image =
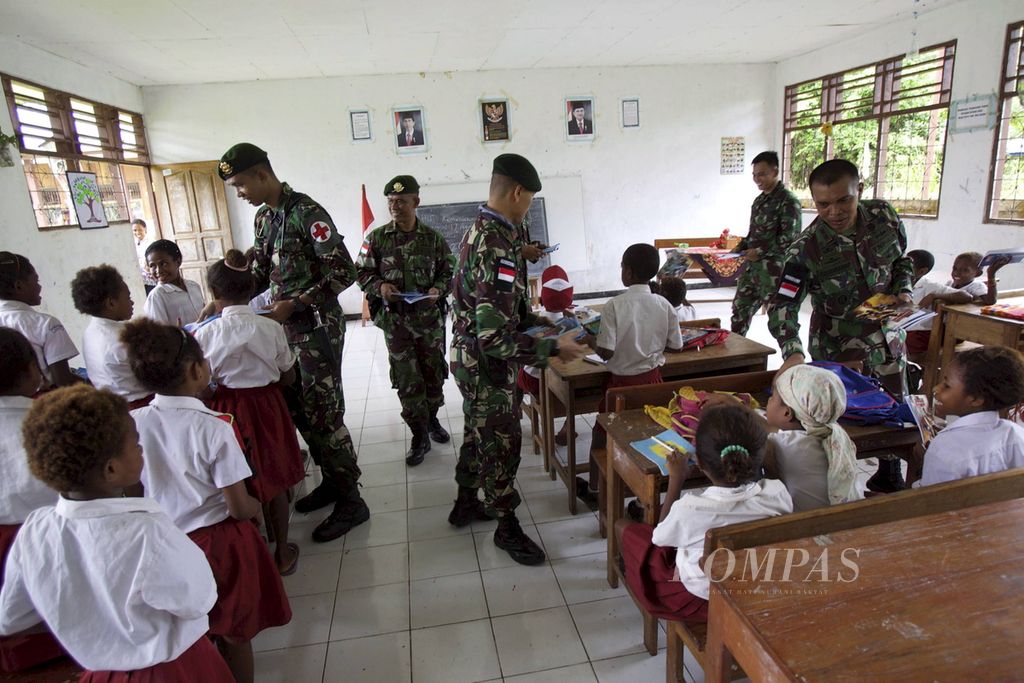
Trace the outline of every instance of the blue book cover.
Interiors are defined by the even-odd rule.
[[[668,429],[654,437],[640,441],[632,442],[631,446],[659,467],[663,476],[668,475],[666,458],[672,447],[688,455],[691,462],[695,462],[695,449],[690,443],[672,429]]]

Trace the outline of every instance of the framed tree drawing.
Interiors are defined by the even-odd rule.
[[[68,171],[66,173],[69,189],[81,229],[91,229],[108,227],[109,224],[105,214],[95,173],[87,172]]]

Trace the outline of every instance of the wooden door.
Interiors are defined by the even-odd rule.
[[[152,171],[163,239],[174,241],[180,248],[183,256],[182,275],[200,284],[206,300],[213,298],[207,290],[205,273],[208,266],[221,258],[233,245],[224,184],[217,173],[218,161],[210,161],[158,166],[153,166]]]

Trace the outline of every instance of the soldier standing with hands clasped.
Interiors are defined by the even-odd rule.
[[[313,492],[296,502],[295,511],[306,513],[334,504],[333,512],[313,531],[313,541],[326,542],[337,538],[369,519],[369,509],[357,490],[360,472],[354,447],[344,420],[345,405],[340,373],[345,327],[343,313],[336,297],[355,281],[355,267],[342,238],[326,210],[308,196],[295,191],[276,177],[265,151],[249,143],[238,143],[222,156],[218,173],[240,198],[259,208],[256,214],[253,272],[257,292],[269,287],[273,307],[271,317],[284,324],[290,347],[296,356],[299,378],[286,393],[293,419],[322,471],[323,481]]]
[[[446,444],[451,438],[436,416],[443,403],[443,384],[449,372],[444,357],[445,330],[444,299],[449,289],[452,275],[452,254],[442,235],[417,219],[416,210],[420,202],[418,184],[414,176],[402,175],[392,179],[383,189],[393,221],[372,231],[365,239],[359,253],[357,268],[358,284],[368,297],[375,324],[383,331],[389,355],[392,386],[397,390],[402,406],[402,416],[412,432],[411,446],[406,458],[407,466],[419,465],[430,448],[430,440]],[[430,298],[410,303],[401,298],[400,293],[428,294]]]
[[[521,500],[513,485],[520,460],[522,438],[516,377],[520,365],[546,367],[554,355],[567,362],[584,356],[589,348],[576,342],[570,332],[557,340],[532,338],[523,331],[537,321],[529,311],[523,250],[526,238],[522,225],[535,193],[542,189],[538,173],[529,161],[517,154],[503,154],[494,159],[488,202],[481,206],[476,223],[468,230],[461,243],[453,286],[454,314],[451,368],[464,400],[465,430],[455,477],[460,488],[448,521],[461,528],[475,519],[498,518],[493,542],[519,563],[531,565],[545,561],[544,551],[524,533],[514,512]],[[478,489],[483,488],[483,503],[478,498]]]

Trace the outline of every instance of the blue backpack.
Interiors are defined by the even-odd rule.
[[[846,389],[847,399],[847,409],[840,421],[845,424],[856,425],[882,425],[902,428],[904,422],[903,403],[895,401],[876,379],[869,377],[838,363],[826,361],[815,361],[810,364],[828,370],[838,376]]]

